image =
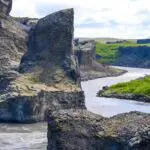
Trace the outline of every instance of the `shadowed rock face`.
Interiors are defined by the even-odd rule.
[[[67,9],[52,14],[45,17],[40,20],[30,33],[28,43],[28,50],[23,57],[20,65],[19,70],[20,74],[7,83],[7,85],[0,96],[0,120],[3,121],[28,122],[32,122],[41,121],[45,119],[45,113],[48,107],[52,111],[63,109],[67,109],[76,108],[85,109],[84,97],[84,93],[81,89],[80,84],[80,76],[77,63],[75,59],[73,50],[72,46],[73,32],[74,28],[73,27],[74,14],[73,9]]]
[[[109,119],[103,117],[89,112],[86,110],[75,110],[61,110],[53,113],[49,113],[48,128],[48,150],[91,150],[150,150],[150,115],[142,113],[134,112],[127,113],[119,115]]]
[[[146,46],[139,46],[137,47],[121,47],[119,50],[119,57],[113,65],[123,66],[132,67],[146,68],[150,68],[150,47]]]
[[[12,8],[12,0],[0,0],[0,13],[2,13],[6,15],[10,15],[9,14]]]
[[[29,37],[29,43],[28,41],[29,49],[29,50],[22,59],[21,64],[20,71],[23,72],[32,72],[37,66],[41,68],[42,69],[40,79],[43,82],[50,85],[54,82],[56,82],[52,79],[56,77],[54,76],[60,75],[60,73],[58,74],[56,70],[60,70],[63,73],[64,70],[66,74],[73,82],[73,79],[75,83],[80,82],[79,79],[79,73],[77,63],[74,57],[73,46],[73,33],[74,29],[73,24],[74,17],[73,14],[74,14],[72,9],[68,10],[66,10],[51,14],[51,15],[47,16],[39,21],[35,27],[35,28],[31,33]],[[51,77],[45,78],[45,76],[48,72],[54,77]],[[63,80],[65,80],[64,77]]]

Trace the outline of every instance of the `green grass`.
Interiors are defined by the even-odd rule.
[[[146,76],[146,77],[139,79],[133,80],[129,82],[121,83],[114,85],[110,87],[108,87],[110,88],[103,93],[105,94],[127,94],[140,95],[145,96],[150,98],[150,76]]]
[[[119,57],[119,50],[120,48],[129,47],[147,46],[150,47],[150,44],[136,44],[136,42],[132,41],[126,41],[128,42],[113,44],[108,44],[97,42],[96,43],[96,54],[102,58],[98,59],[98,63],[99,62],[103,64],[111,64],[115,62],[116,62],[116,61]]]

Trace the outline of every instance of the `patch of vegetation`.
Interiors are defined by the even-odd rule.
[[[130,81],[131,82],[120,83],[112,86],[108,88],[109,89],[104,92],[105,95],[110,94],[127,94],[140,95],[150,98],[150,76],[146,76],[146,77]]]
[[[125,41],[127,42],[119,43],[108,44],[104,43],[96,42],[96,54],[98,57],[98,62],[102,63],[103,64],[111,64],[115,62],[116,62],[116,61],[119,57],[119,49],[121,48],[130,47],[134,47],[145,46],[150,47],[150,44],[137,44],[136,42],[132,41]]]

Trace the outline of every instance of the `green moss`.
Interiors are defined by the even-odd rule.
[[[105,94],[129,94],[140,95],[145,96],[150,98],[150,76],[146,76],[146,77],[139,79],[130,81],[130,82],[121,83],[114,85],[110,87],[108,87],[110,88],[103,93]]]
[[[134,47],[145,46],[150,47],[150,44],[135,44],[137,43],[132,41],[128,41],[123,43],[107,44],[98,42],[96,44],[96,55],[101,57],[99,58],[101,59],[98,59],[99,62],[105,64],[111,64],[113,63],[118,59],[119,55],[119,49],[121,48],[130,47]]]

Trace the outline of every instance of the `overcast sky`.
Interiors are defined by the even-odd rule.
[[[127,38],[150,38],[150,0],[13,0],[13,7],[11,15],[16,16],[21,16],[36,17],[40,18],[53,12],[56,11],[67,8],[75,8],[75,37],[104,37]]]

